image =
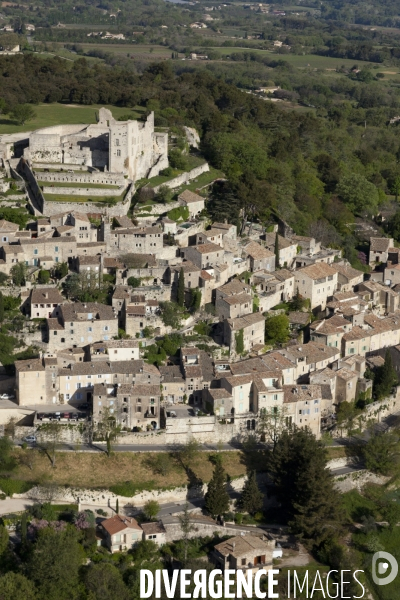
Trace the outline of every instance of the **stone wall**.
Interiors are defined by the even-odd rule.
[[[181,185],[186,184],[190,181],[201,175],[201,174],[210,170],[208,163],[204,163],[204,164],[180,175],[160,185],[153,187],[154,192],[157,193],[162,186],[165,186],[171,189],[177,188]]]
[[[109,217],[120,216],[127,215],[129,209],[132,196],[135,190],[134,186],[132,183],[123,201],[113,206],[108,206],[102,202],[56,202],[44,200],[42,214],[48,216],[52,216],[60,213],[76,211],[87,213],[100,213]]]
[[[89,172],[74,171],[74,173],[69,173],[64,171],[59,173],[49,172],[36,172],[34,173],[37,179],[42,182],[48,182],[55,183],[59,182],[66,183],[94,183],[106,185],[124,186],[125,187],[128,181],[125,178],[123,174],[115,173],[101,172],[97,171]]]
[[[120,196],[124,192],[125,186],[113,189],[109,188],[90,188],[64,187],[60,187],[42,186],[42,192],[45,194],[66,195],[73,196],[102,197],[116,197]]]

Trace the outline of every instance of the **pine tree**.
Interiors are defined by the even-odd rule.
[[[240,505],[241,509],[250,514],[254,514],[262,509],[263,505],[263,495],[260,490],[257,483],[255,471],[251,471],[248,476],[244,486],[242,492],[240,499]]]
[[[291,303],[291,307],[294,311],[298,311],[302,310],[304,303],[303,297],[300,295],[298,287],[297,286],[296,291]]]
[[[340,494],[335,490],[332,474],[327,468],[327,457],[326,450],[322,442],[317,440],[309,428],[296,428],[292,431],[283,431],[272,454],[270,462],[270,474],[276,487],[277,498],[287,515],[292,532],[296,534],[301,534],[307,539],[312,539],[317,546],[337,535],[341,520]]]
[[[118,516],[119,512],[119,500],[117,497],[116,502],[116,513]]]
[[[2,292],[0,292],[0,323],[2,323],[4,319],[4,298]]]
[[[221,460],[217,458],[212,478],[208,485],[208,489],[205,498],[205,508],[214,518],[227,512],[229,508],[229,496],[226,487],[226,474],[223,468]]]
[[[275,248],[274,253],[275,251],[275,256],[276,262],[275,260],[276,268],[279,268],[280,264],[279,242],[279,237],[277,232],[276,234],[275,243]]]
[[[178,283],[177,302],[179,306],[183,307],[184,305],[184,296],[185,298],[184,289],[184,273],[183,268],[181,268],[179,274]]]

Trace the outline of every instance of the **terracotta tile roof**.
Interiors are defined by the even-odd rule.
[[[366,338],[369,338],[371,334],[371,331],[368,331],[357,326],[356,325],[353,329],[345,334],[342,339],[346,342],[349,341],[354,341]]]
[[[133,517],[129,517],[117,515],[112,517],[101,522],[101,526],[105,529],[110,536],[118,533],[126,529],[134,529],[139,531],[143,531],[142,530],[138,523]]]
[[[20,360],[15,361],[15,367],[17,372],[41,371],[45,370],[42,360],[38,358],[34,359]]]
[[[278,269],[280,270],[274,272],[274,274],[275,278],[281,281],[284,281],[294,277],[294,273],[286,269]]]
[[[393,240],[389,238],[377,238],[371,237],[370,240],[370,251],[381,252],[387,252],[389,248],[393,246]]]
[[[337,272],[348,280],[359,278],[359,277],[364,275],[362,271],[355,269],[349,265],[346,265],[334,264],[333,267]]]
[[[86,256],[78,256],[79,265],[90,265],[94,264],[95,265],[99,265],[101,260],[101,259],[100,255],[89,256],[85,255]]]
[[[144,305],[134,306],[135,305],[130,305],[126,307],[126,314],[133,316],[145,316],[146,312],[146,309]]]
[[[200,275],[203,280],[208,281],[213,280],[214,278],[213,276],[206,271],[202,269]]]
[[[259,243],[253,241],[245,246],[245,252],[254,259],[259,260],[265,258],[270,258],[274,256],[274,253],[259,244]]]
[[[221,300],[225,302],[229,305],[234,305],[238,304],[242,305],[246,303],[252,304],[252,297],[246,293],[242,293],[240,294],[229,296],[227,296],[221,299]]]
[[[263,555],[267,555],[266,558],[272,562],[272,547],[276,542],[265,541],[260,537],[253,535],[246,536],[236,536],[218,544],[213,548],[225,557],[231,555],[235,557],[240,557],[246,554],[253,557],[255,552]]]
[[[213,388],[208,390],[208,392],[214,400],[230,398],[232,398],[232,395],[228,391],[223,388]]]
[[[278,245],[280,250],[291,247],[296,245],[291,241],[279,235],[278,236]],[[266,233],[265,236],[267,246],[272,249],[275,247],[276,233]]]
[[[313,384],[309,385],[295,384],[297,385],[284,385],[282,388],[284,392],[284,403],[289,403],[301,401],[308,401],[322,398],[321,390],[321,386]]]
[[[247,315],[233,319],[228,319],[227,321],[230,327],[234,330],[239,330],[246,327],[260,323],[265,323],[265,318],[262,313],[251,313]]]
[[[217,287],[218,294],[222,293],[227,296],[230,296],[236,294],[245,293],[249,293],[251,290],[251,286],[248,284],[242,282],[236,278],[231,281],[225,284],[218,288]]]
[[[183,201],[188,204],[198,202],[204,202],[204,198],[195,193],[190,191],[191,190],[185,190],[185,191],[180,194],[179,193],[178,200],[179,200]]]
[[[289,320],[289,323],[294,324],[303,325],[307,325],[310,320],[310,314],[308,313],[303,312],[299,311],[291,311],[293,312],[289,312],[288,316]]]
[[[311,265],[307,266],[300,269],[296,272],[299,278],[303,275],[305,275],[314,280],[315,280],[330,276],[334,276],[337,272],[335,268],[325,263],[318,263]]]
[[[16,224],[12,222],[10,222],[4,219],[0,219],[0,232],[15,232],[19,230],[19,225]]]
[[[210,243],[200,244],[192,247],[196,250],[201,254],[213,253],[218,252],[223,252],[223,248],[220,246],[216,244],[209,242]]]
[[[162,522],[160,521],[161,522],[153,523],[142,523],[141,526],[143,531],[145,535],[159,534],[163,534],[167,533]]]
[[[32,289],[31,294],[31,303],[33,304],[48,303],[52,303],[59,304],[65,301],[65,300],[57,288],[47,287],[49,288],[38,288]]]

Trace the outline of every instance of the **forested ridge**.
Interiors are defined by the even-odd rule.
[[[151,65],[139,75],[117,67],[92,66],[83,58],[70,64],[57,58],[44,60],[29,54],[15,57],[0,57],[1,91],[4,105],[11,107],[17,103],[68,102],[87,104],[116,104],[129,108],[139,105],[155,111],[156,125],[169,127],[191,125],[199,130],[202,140],[202,151],[211,164],[225,173],[230,182],[217,186],[209,205],[217,215],[236,220],[240,209],[266,223],[273,214],[282,217],[300,234],[314,234],[325,242],[344,247],[349,259],[357,263],[350,226],[357,215],[364,217],[376,215],[394,189],[400,173],[398,129],[392,126],[371,126],[359,118],[358,111],[365,116],[362,102],[335,102],[333,97],[325,116],[281,109],[274,104],[247,93],[217,77],[207,70],[187,69],[175,74],[169,61]],[[356,82],[363,94],[368,92],[368,84]]]

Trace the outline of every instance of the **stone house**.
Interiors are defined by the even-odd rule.
[[[238,417],[244,416],[249,412],[253,412],[253,375],[241,375],[234,377],[225,377],[221,378],[221,387],[228,391],[232,397],[232,404],[233,416]]]
[[[321,310],[325,309],[327,300],[336,291],[337,287],[338,274],[335,268],[324,263],[319,263],[302,268],[295,272],[295,287],[299,292],[302,297],[310,300],[312,310],[317,308]]]
[[[190,261],[200,268],[205,269],[211,268],[215,265],[224,263],[224,250],[219,245],[209,242],[204,244],[200,244],[181,249],[181,255],[186,259]]]
[[[346,319],[339,315],[335,315],[331,318],[313,322],[310,326],[310,337],[311,341],[319,342],[336,348],[341,348],[341,340],[344,334],[352,329],[352,324]]]
[[[16,377],[15,383],[16,387],[15,392],[17,404],[25,406],[48,403],[48,396],[50,402],[58,402],[58,388],[56,380],[57,374],[57,368],[51,369],[49,364],[45,368],[45,363],[41,358],[15,361]],[[54,377],[51,376],[54,371]],[[54,384],[54,390],[51,389]]]
[[[186,394],[189,401],[193,398],[195,405],[202,400],[202,390],[209,388],[214,377],[212,361],[206,352],[193,347],[181,348],[180,357],[180,367],[184,377],[186,386]]]
[[[78,256],[73,260],[75,268],[78,273],[87,273],[88,277],[93,274],[97,275],[99,283],[103,282],[102,281],[102,256],[99,254],[95,255],[83,256]]]
[[[245,294],[249,295],[252,293],[252,289],[251,285],[240,280],[235,278],[227,283],[219,287],[215,291],[215,296],[216,300],[227,297],[241,294]]]
[[[281,354],[289,360],[294,365],[294,380],[298,382],[307,381],[310,373],[321,370],[331,365],[340,358],[341,354],[339,348],[327,346],[317,342],[310,342],[306,344],[293,345],[277,351],[277,353]],[[285,376],[285,382],[287,382]]]
[[[59,314],[57,318],[47,318],[47,341],[49,351],[57,350],[61,348],[67,348],[71,346],[82,346],[86,344],[98,341],[106,341],[114,337],[118,336],[118,322],[117,315],[114,309],[110,306],[97,303],[84,303],[77,302],[73,303],[64,303],[59,306]]]
[[[283,237],[278,234],[279,260],[279,265],[275,265],[278,266],[287,267],[291,268],[296,257],[297,253],[297,243],[291,241]],[[269,251],[275,253],[275,247],[276,233],[266,233],[265,236],[266,246]]]
[[[8,244],[16,241],[16,234],[19,230],[19,225],[3,219],[0,219],[0,242],[3,244]]]
[[[363,282],[364,278],[364,274],[363,272],[353,268],[348,264],[340,264],[336,263],[332,266],[334,267],[338,273],[338,280],[337,287],[338,291],[346,292],[354,290],[355,286]],[[399,280],[400,283],[400,277]]]
[[[351,402],[355,400],[357,395],[357,384],[359,376],[356,372],[350,369],[344,367],[336,371],[336,387],[335,402],[338,403],[345,402],[343,401]]]
[[[206,411],[215,414],[216,416],[231,419],[234,415],[234,406],[232,394],[224,388],[211,388],[204,391],[203,396],[203,404]]]
[[[143,535],[143,531],[141,527],[133,517],[128,517],[120,515],[114,515],[113,517],[103,520],[99,526],[99,528],[104,538],[104,542],[109,551],[113,553],[128,550],[135,546],[138,542],[142,540]]]
[[[354,355],[358,355],[365,356],[370,350],[371,339],[369,331],[358,326],[354,326],[352,330],[345,334],[342,338],[342,344],[341,348],[342,356]]]
[[[139,341],[135,339],[124,339],[120,340],[111,340],[90,344],[89,349],[89,353],[90,361],[102,360],[102,361],[106,360],[112,362],[118,361],[139,360],[140,350],[139,345]]]
[[[142,523],[141,527],[143,531],[143,540],[149,540],[156,544],[156,545],[161,546],[166,543],[166,531],[162,522],[163,521],[148,523]]]
[[[235,295],[222,297],[217,297],[215,305],[217,315],[219,316],[221,320],[228,319],[234,319],[245,315],[251,313],[253,306],[253,298],[248,294],[243,293]]]
[[[57,288],[51,287],[40,287],[38,288],[33,288],[30,292],[28,298],[22,307],[22,311],[30,315],[30,319],[39,318],[43,319],[51,317],[58,317],[59,313],[59,307],[65,300]]]
[[[244,316],[232,319],[224,319],[224,344],[229,346],[230,352],[236,352],[236,337],[239,332],[243,332],[244,351],[249,352],[256,345],[264,346],[265,340],[265,319],[263,315],[259,313],[251,313]]]
[[[384,272],[384,283],[392,287],[400,283],[400,264],[393,264],[388,262]]]
[[[143,296],[143,303],[140,303],[134,300],[125,300],[121,314],[122,321],[126,334],[132,337],[143,337],[143,330],[148,327],[153,328],[156,335],[161,335],[167,331],[167,327],[163,323],[160,313],[159,305],[157,301],[146,300]]]
[[[224,230],[212,228],[210,229],[196,234],[196,245],[206,243],[213,243],[223,247]]]
[[[160,255],[163,249],[163,234],[162,229],[156,225],[152,227],[124,228],[116,228],[110,231],[105,239],[108,251],[113,254],[120,253],[127,253]]]
[[[272,568],[273,552],[275,545],[275,541],[271,540],[267,540],[264,536],[260,537],[255,535],[248,535],[246,536],[236,536],[218,544],[214,548],[212,559],[218,569],[223,571],[228,569],[236,571],[251,571],[254,575],[258,570],[263,569],[267,571]]]
[[[260,270],[264,269],[270,272],[275,271],[275,262],[276,258],[274,252],[272,252],[263,246],[256,242],[252,241],[245,246],[243,250],[245,256],[249,257],[250,263],[250,268],[253,273]]]
[[[311,385],[283,386],[284,398],[284,405],[285,417],[287,425],[295,425],[299,427],[308,427],[319,438],[321,430],[321,417],[322,395],[321,386],[312,384]]]
[[[191,289],[200,287],[200,277],[202,271],[200,267],[189,260],[184,260],[182,263],[168,268],[168,273],[167,278],[171,285],[171,290],[173,298],[177,299],[178,283],[180,272],[183,269],[184,279],[184,285],[186,293],[189,294],[189,290]]]
[[[296,235],[292,235],[291,238],[292,242],[297,244],[301,249],[302,253],[308,254],[308,255],[312,256],[317,253],[321,251],[321,242],[317,241],[313,237],[309,237]]]
[[[189,190],[185,190],[185,191],[178,195],[178,200],[182,205],[187,207],[189,211],[189,217],[191,218],[197,216],[205,207],[205,201],[203,197]]]
[[[370,237],[369,261],[369,265],[373,267],[378,263],[386,264],[388,260],[389,247],[390,248],[394,247],[394,242],[392,238],[378,238]]]
[[[166,366],[160,366],[162,393],[164,400],[171,404],[183,402],[183,398],[186,392],[186,383],[179,366],[177,365],[168,365]]]
[[[362,283],[357,286],[357,291],[361,298],[367,302],[372,309],[380,311],[380,314],[391,313],[397,311],[400,305],[400,297],[398,293],[387,286],[383,285],[382,283],[370,280]]]
[[[72,211],[51,216],[47,219],[39,219],[37,223],[37,229],[38,237],[50,231],[54,232],[59,235],[75,236],[78,242],[93,242],[97,241],[97,227],[91,223],[87,214],[76,211]]]
[[[96,383],[93,388],[93,418],[94,422],[100,421],[106,407],[110,414],[115,417],[117,424],[125,428],[131,429],[134,427],[139,427],[143,429],[158,429],[160,421],[160,386],[153,384],[118,384]]]

